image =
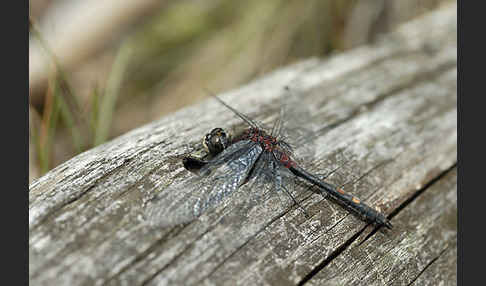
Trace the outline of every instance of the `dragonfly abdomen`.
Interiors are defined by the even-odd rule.
[[[345,192],[340,188],[325,182],[321,180],[297,166],[295,166],[290,168],[290,171],[299,177],[319,187],[327,193],[329,194],[341,204],[346,207],[352,210],[366,221],[379,225],[383,225],[390,229],[392,228],[392,225],[388,219],[381,213],[370,207],[362,202],[356,197]]]

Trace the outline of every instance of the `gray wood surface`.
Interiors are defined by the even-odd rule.
[[[363,46],[324,60],[311,59],[283,68],[256,81],[220,96],[240,111],[263,122],[271,123],[278,114],[285,85],[292,88],[294,101],[308,110],[300,119],[314,134],[311,142],[315,149],[312,159],[304,163],[304,168],[316,173],[330,175],[326,180],[343,188],[391,217],[394,230],[376,230],[342,208],[302,185],[296,186],[293,192],[311,216],[307,219],[299,208],[282,205],[277,194],[259,204],[243,207],[246,200],[257,197],[259,191],[245,185],[231,197],[190,224],[167,228],[154,228],[147,225],[145,216],[148,200],[172,184],[182,184],[193,176],[181,165],[181,155],[198,145],[202,137],[214,127],[232,128],[243,125],[241,121],[212,98],[135,130],[75,157],[33,182],[29,187],[29,277],[32,285],[291,285],[302,283],[313,285],[381,285],[386,284],[455,285],[457,226],[456,182],[457,142],[457,51],[456,4],[450,4],[402,26],[372,45]]]

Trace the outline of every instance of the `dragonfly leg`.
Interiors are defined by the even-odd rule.
[[[291,192],[286,189],[285,186],[281,185],[283,186],[281,186],[282,188],[293,201],[304,213],[307,218],[311,217],[310,216],[305,209],[294,197],[291,193]]]

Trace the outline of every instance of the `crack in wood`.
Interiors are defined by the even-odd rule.
[[[342,244],[325,259],[310,271],[297,285],[303,285],[328,265],[331,261],[337,257],[353,243],[364,231],[367,228],[368,224],[365,226],[350,238]],[[416,199],[421,194],[427,189],[444,177],[453,170],[457,166],[457,162],[450,167],[439,174],[424,185],[421,189],[416,192],[387,216],[390,220],[402,210]],[[365,241],[370,237],[376,233],[381,227],[375,227],[372,233],[369,234]],[[359,244],[360,246],[364,241]]]
[[[438,256],[434,257],[418,274],[407,286],[413,285],[415,281],[434,263],[448,250],[454,246],[448,245],[447,246],[447,247],[440,252]],[[392,282],[391,280],[390,282]]]
[[[123,161],[123,163],[116,167],[106,173],[103,174],[98,178],[83,191],[80,192],[67,201],[62,203],[58,206],[52,209],[47,213],[33,225],[30,231],[34,231],[41,225],[51,217],[62,209],[78,200],[85,194],[97,186],[98,182],[112,174],[122,167],[132,159],[133,158],[128,158]]]
[[[395,216],[407,206],[415,200],[430,187],[433,185],[453,170],[453,169],[457,167],[457,162],[455,162],[448,168],[443,171],[433,178],[417,191],[409,198],[389,214],[389,218],[391,219]]]
[[[183,250],[175,256],[165,265],[161,268],[157,270],[154,274],[149,276],[149,277],[142,281],[141,285],[146,285],[153,280],[156,276],[169,267],[174,263],[190,249],[192,248],[194,243],[211,231],[216,227],[217,223],[218,222],[215,222],[207,229],[202,233],[196,237],[197,238],[187,244]],[[192,222],[185,226],[186,227],[193,223]]]
[[[371,112],[378,104],[386,99],[398,94],[406,89],[422,83],[433,81],[450,70],[457,66],[457,61],[447,61],[440,65],[435,69],[431,71],[421,72],[414,74],[412,78],[408,81],[400,85],[394,87],[389,91],[378,96],[372,100],[364,103],[352,110],[350,112],[347,116],[333,123],[331,123],[317,130],[314,136],[322,136],[333,129],[351,120],[359,115],[367,112]]]
[[[328,265],[331,261],[342,253],[351,243],[357,239],[364,230],[366,228],[362,228],[361,230],[356,233],[350,238],[342,244],[335,250],[325,259],[320,263],[310,272],[302,278],[300,282],[296,285],[302,286],[300,285],[303,285],[320,271]]]
[[[112,281],[116,279],[122,274],[129,269],[134,265],[141,261],[152,253],[156,249],[167,242],[169,237],[175,237],[185,229],[189,225],[185,225],[181,227],[175,227],[171,230],[166,233],[164,233],[160,239],[158,239],[145,250],[134,258],[133,260],[119,271],[107,279],[103,284],[108,284]]]
[[[213,274],[233,256],[237,253],[245,246],[256,237],[269,226],[273,224],[276,221],[281,218],[288,213],[287,209],[266,224],[262,227],[254,234],[246,240],[243,244],[238,247],[212,270],[210,273],[195,283],[197,285],[201,282],[208,278]]]
[[[425,184],[422,188],[418,190],[409,198],[400,205],[387,216],[388,219],[391,219],[407,206],[417,199],[418,197],[434,184],[445,176],[455,168],[457,167],[457,162],[451,166],[447,169]],[[379,230],[379,227],[375,227],[364,239],[364,240],[359,243],[359,245],[363,244],[366,241],[372,236]]]
[[[33,226],[31,231],[35,231],[39,225],[43,224],[48,218],[52,216],[64,208],[72,204],[81,198],[91,190],[96,187],[99,183],[124,167],[129,163],[136,157],[140,156],[150,151],[154,148],[165,142],[165,140],[150,145],[145,149],[137,153],[133,154],[133,156],[125,159],[122,163],[106,173],[103,174],[98,178],[83,191],[80,192],[75,196],[66,202],[61,204],[57,207],[53,209],[49,212],[45,214],[43,218],[41,219]],[[139,180],[133,184],[137,184],[141,181]],[[61,181],[66,179],[68,177],[64,177]],[[78,176],[83,176],[87,174],[78,175]],[[91,172],[95,170],[93,169]]]
[[[375,170],[376,170],[391,162],[401,154],[404,152],[402,151],[394,157],[387,160],[385,160],[376,165],[371,168],[357,179],[353,181],[342,184],[341,187],[345,185],[351,184],[355,184],[364,178]],[[323,235],[329,232],[335,227],[341,223],[349,214],[350,213],[347,213],[334,224],[323,233],[317,237],[312,240],[312,242],[314,242],[321,238],[322,236]],[[360,232],[360,233],[364,231],[369,224],[365,225]],[[328,196],[324,197],[322,201],[326,200]]]

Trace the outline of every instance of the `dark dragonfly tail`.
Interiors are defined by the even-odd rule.
[[[392,225],[388,219],[382,214],[374,209],[363,203],[357,198],[344,192],[343,190],[333,185],[327,183],[319,179],[315,176],[309,173],[301,168],[297,166],[293,166],[289,168],[292,173],[297,176],[313,184],[318,186],[330,195],[345,207],[350,209],[357,213],[361,217],[366,221],[380,226],[383,225],[390,229],[392,228]]]

